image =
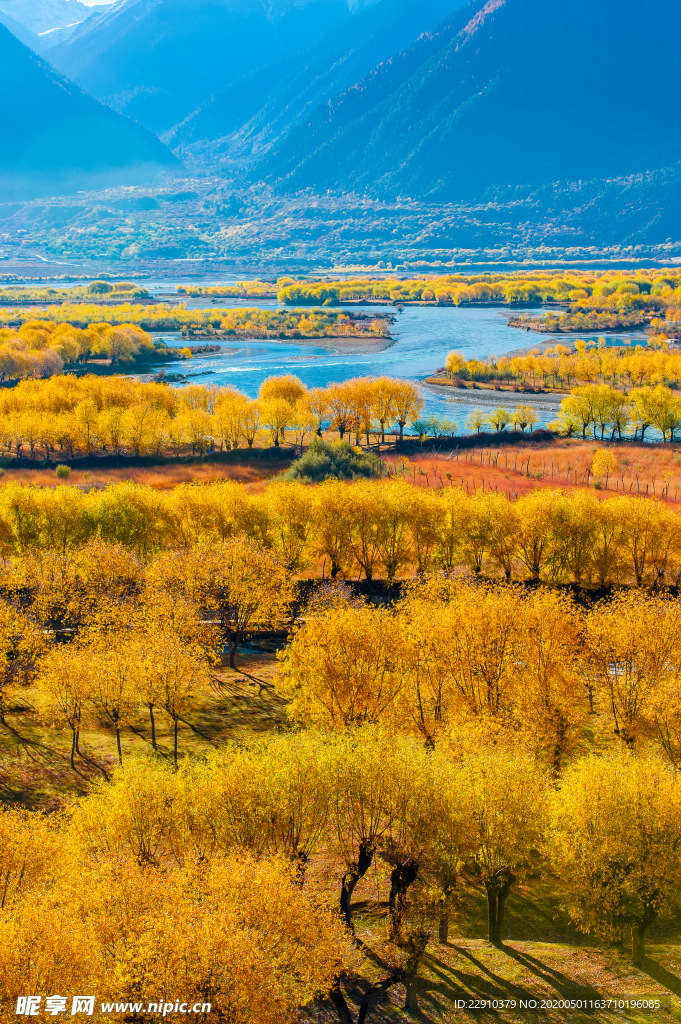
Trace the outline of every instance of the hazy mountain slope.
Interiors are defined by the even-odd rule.
[[[2,0],[2,9],[15,20],[37,34],[45,32],[52,29],[63,28],[83,21],[95,11],[102,8],[88,6],[79,0]]]
[[[59,75],[9,32],[4,26],[0,26],[0,115],[7,144],[0,149],[0,195],[3,199],[64,191],[68,188],[98,187],[106,183],[121,184],[143,180],[163,167],[176,166],[177,162],[168,149],[150,131],[105,107]]]
[[[638,0],[479,0],[442,22],[437,31],[421,39],[315,113],[304,126],[290,132],[256,170],[253,176],[280,181],[289,189],[361,189],[380,196],[408,195],[446,201],[471,198],[496,185],[535,185],[556,180],[618,177],[668,165],[681,158],[681,139],[676,98],[681,80],[681,66],[674,54],[681,21],[681,6],[674,0],[651,0],[644,10]]]
[[[456,4],[456,0],[379,0],[319,39],[310,47],[293,56],[244,76],[207,100],[185,120],[163,136],[168,145],[186,147],[203,140],[221,140],[217,146],[204,148],[206,162],[227,159],[248,158],[269,146],[319,105],[347,88],[374,68],[377,63],[388,58],[408,45],[422,33],[434,27]],[[460,7],[467,0],[459,0]]]
[[[51,51],[50,61],[87,91],[159,132],[168,130],[209,97],[256,68],[278,61],[351,16],[348,0],[120,0]]]
[[[28,28],[23,24],[15,20],[7,11],[4,7],[0,7],[0,24],[4,25],[12,34],[27,46],[37,52],[41,47],[40,40],[37,34]]]

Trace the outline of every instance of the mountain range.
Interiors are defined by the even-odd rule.
[[[678,0],[604,0],[476,0],[464,6],[466,0],[122,0],[93,12],[77,0],[0,0],[0,15],[33,50],[42,50],[61,76],[31,54],[33,81],[39,67],[42,85],[20,89],[20,103],[10,101],[9,85],[24,81],[21,72],[7,71],[6,107],[17,122],[20,144],[10,160],[40,176],[71,170],[173,167],[169,146],[191,174],[224,176],[234,185],[264,184],[282,194],[355,194],[391,203],[406,199],[429,204],[490,204],[489,210],[533,209],[537,216],[575,225],[565,213],[578,189],[580,224],[602,237],[606,222],[652,243],[664,223],[671,234],[681,222],[681,134],[677,107],[681,70],[675,51],[681,18]],[[603,202],[614,195],[630,197],[626,210],[603,217]],[[49,138],[51,164],[29,136]],[[85,106],[99,127],[90,138],[86,129]],[[60,32],[71,34],[46,50],[46,39]],[[62,105],[73,104],[82,113],[66,119]],[[232,206],[218,203],[227,224]],[[59,102],[48,99],[59,81]]]
[[[0,90],[3,131],[8,144],[0,149],[0,198],[5,201],[29,196],[143,181],[164,168],[177,166],[177,160],[151,131],[106,107],[60,76],[39,57],[19,41],[4,25],[0,25]],[[14,101],[19,87],[21,103]]]
[[[383,197],[410,196],[433,201],[471,200],[499,188],[537,185],[556,181],[618,177],[671,165],[681,159],[681,136],[676,98],[681,84],[681,65],[675,57],[676,38],[681,26],[681,7],[676,0],[651,0],[644,11],[636,0],[480,0],[453,15],[312,114],[302,126],[294,128],[252,172],[255,179],[277,182],[289,190],[356,190]],[[662,32],[645,31],[642,21],[664,27]]]
[[[172,148],[179,147],[182,159],[213,167],[247,162],[263,154],[294,126],[314,113],[317,107],[327,102],[367,74],[379,63],[390,58],[425,32],[433,29],[454,7],[462,5],[467,0],[379,0],[358,11],[296,54],[246,74],[210,96],[185,119],[163,134],[163,138]]]
[[[104,9],[104,5],[87,6],[79,0],[0,0],[0,23],[4,25],[18,38],[37,53],[44,54],[53,46],[69,37],[77,26]]]
[[[350,0],[121,0],[89,20],[50,52],[50,60],[60,71],[96,97],[160,133],[166,132],[225,87],[259,68],[284,60],[289,60],[310,41],[342,24],[368,1],[351,6]]]

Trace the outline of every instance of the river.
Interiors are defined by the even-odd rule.
[[[352,354],[335,352],[332,339],[315,347],[287,343],[238,339],[224,343],[225,354],[215,356],[196,356],[186,368],[191,382],[232,386],[254,398],[264,378],[274,374],[295,373],[308,387],[323,386],[357,376],[388,375],[420,382],[444,364],[447,353],[454,349],[471,358],[486,358],[554,339],[566,342],[566,335],[536,335],[507,326],[510,310],[504,306],[460,307],[407,306],[400,313],[394,306],[365,307],[378,315],[382,312],[395,314],[395,322],[390,330],[395,342],[383,351]],[[497,392],[457,393],[455,398],[442,396],[422,386],[426,414],[437,414],[455,422],[462,428],[468,412],[477,407],[487,410],[501,405],[532,401],[542,426],[555,417],[561,400],[553,396],[505,396]],[[182,296],[189,308],[204,308],[211,306],[257,306],[261,308],[282,308],[275,300],[254,300],[224,299],[215,301]],[[167,298],[176,282],[155,282],[150,290],[160,298]],[[640,332],[607,335],[609,344],[624,339],[643,340]],[[188,343],[172,332],[154,334],[172,346]],[[530,310],[513,309],[513,314],[527,312],[536,315],[541,312],[535,307]],[[596,335],[583,334],[578,336],[595,341]]]

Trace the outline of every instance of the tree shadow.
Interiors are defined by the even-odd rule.
[[[669,971],[663,966],[648,956],[645,956],[640,966],[641,970],[678,997],[681,998],[681,979]]]
[[[554,969],[527,953],[517,950],[505,944],[500,948],[504,953],[556,990],[563,997],[586,999],[597,999],[602,998],[601,994],[591,986],[582,984]]]
[[[186,719],[180,717],[179,720],[197,735],[213,746],[218,746],[209,735]]]
[[[533,993],[495,973],[471,953],[469,949],[452,944],[451,948],[474,965],[483,977],[468,974],[442,964],[440,966],[456,977],[474,992],[484,998],[501,998],[528,999],[533,998]]]

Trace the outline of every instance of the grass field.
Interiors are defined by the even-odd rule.
[[[517,496],[538,487],[586,487],[594,452],[605,443],[578,439],[558,439],[552,443],[534,442],[529,435],[526,442],[512,445],[482,443],[480,447],[441,451],[425,450],[420,454],[413,443],[408,454],[400,455],[389,445],[379,453],[387,468],[419,486],[440,487],[468,485],[469,491],[484,487]],[[86,487],[129,481],[164,490],[192,481],[207,483],[220,479],[239,481],[254,491],[261,490],[267,480],[278,475],[290,465],[295,453],[276,459],[261,458],[245,450],[233,453],[230,462],[208,456],[201,461],[147,466],[129,465],[118,468],[96,467],[72,470],[68,483]],[[608,445],[617,457],[618,469],[610,476],[606,492],[605,481],[601,481],[601,493],[647,493],[659,497],[663,488],[668,488],[668,500],[681,499],[681,444],[638,444],[626,443]],[[2,480],[47,486],[58,485],[53,469],[12,468],[5,471]]]
[[[604,445],[599,442],[576,439],[561,439],[549,444],[536,444],[528,439],[527,443],[508,447],[500,445],[435,453],[427,452],[410,454],[403,478],[417,485],[432,487],[467,486],[470,493],[483,487],[516,497],[539,487],[580,488],[594,485],[593,477],[588,476],[595,451]],[[627,443],[609,445],[617,458],[618,468],[608,479],[606,488],[604,479],[599,489],[601,495],[643,493],[660,497],[664,489],[669,501],[681,500],[681,445],[658,445]],[[401,474],[399,457],[388,453],[384,461]]]

